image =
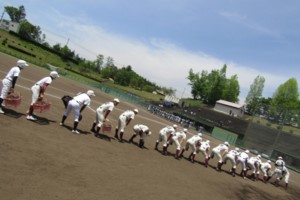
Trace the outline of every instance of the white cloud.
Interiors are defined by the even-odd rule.
[[[270,36],[276,37],[280,36],[278,33],[273,30],[268,29],[268,28],[257,23],[251,20],[248,16],[244,15],[240,15],[239,13],[235,12],[233,12],[221,11],[219,14],[228,20],[241,25],[251,30],[253,30],[259,33],[261,33]]]
[[[54,31],[44,31],[49,41],[56,43],[61,43],[63,46],[67,42],[70,49],[74,50],[77,54],[90,60],[95,60],[98,54],[112,57],[116,65],[120,67],[130,65],[132,66],[134,71],[151,81],[156,83],[161,86],[172,87],[178,91],[177,96],[190,96],[190,89],[186,78],[191,67],[196,72],[200,72],[203,70],[211,71],[213,69],[219,69],[226,63],[228,67],[227,72],[228,77],[237,74],[239,79],[241,90],[240,102],[243,102],[253,81],[257,75],[265,76],[266,80],[264,92],[267,96],[271,96],[278,84],[284,82],[283,78],[259,71],[246,66],[240,66],[233,62],[229,63],[223,60],[209,56],[202,52],[191,52],[174,45],[158,38],[152,38],[147,41],[139,41],[132,38],[126,38],[121,36],[122,33],[118,34],[112,33],[97,26],[92,25],[82,19],[71,18],[61,15],[57,12],[55,12],[57,22],[53,22],[56,26],[55,29],[59,34],[54,33]]]

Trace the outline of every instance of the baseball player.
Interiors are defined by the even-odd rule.
[[[95,95],[93,90],[89,90],[85,93],[80,93],[74,97],[73,98],[73,99],[69,101],[66,111],[63,115],[60,125],[63,126],[65,121],[72,110],[74,110],[74,123],[72,131],[72,133],[80,134],[80,133],[77,129],[77,127],[79,123],[79,119],[83,110],[88,106],[90,105],[91,100],[90,98]]]
[[[132,121],[137,113],[138,115],[138,109],[134,109],[133,111],[131,110],[127,110],[124,112],[119,116],[118,125],[116,127],[115,132],[115,136],[113,136],[119,140],[119,142],[123,142],[123,136],[125,127]],[[118,137],[118,134],[120,130],[120,137]]]
[[[285,189],[289,188],[288,187],[288,183],[290,175],[289,171],[285,165],[283,168],[282,178],[281,176],[280,180],[284,178],[285,184]]]
[[[55,71],[51,71],[49,76],[43,78],[37,82],[31,87],[32,95],[32,100],[30,105],[29,110],[27,113],[27,119],[30,120],[37,120],[33,115],[34,109],[33,105],[38,101],[40,101],[43,99],[46,89],[52,82],[52,80],[54,80],[59,77],[58,73]]]
[[[242,166],[241,176],[245,179],[246,179],[247,165],[247,164],[249,157],[249,150],[245,150],[243,153],[242,151],[238,157],[237,161],[237,165],[239,164],[243,165]]]
[[[279,184],[280,179],[284,171],[283,172],[285,165],[285,163],[282,157],[280,155],[277,160],[275,162],[275,168],[271,173],[269,177],[266,179],[268,180],[273,176],[277,177],[275,179],[275,183],[274,181],[275,186],[278,186]]]
[[[171,138],[177,129],[177,125],[175,124],[172,125],[174,126],[167,126],[161,129],[159,133],[159,137],[157,141],[156,140],[155,149],[156,150],[158,151],[158,146],[160,142],[163,142],[163,150],[162,154],[165,155],[167,155],[167,147]]]
[[[224,143],[220,144],[212,149],[211,155],[210,155],[209,159],[213,159],[214,157],[214,155],[216,155],[218,159],[218,164],[217,162],[216,170],[219,171],[222,169],[220,168],[222,164],[224,156],[225,156],[229,149],[229,145],[230,146],[228,142],[226,140]]]
[[[152,134],[148,126],[141,124],[137,124],[133,126],[133,129],[134,133],[130,139],[129,142],[132,143],[134,138],[138,135],[140,136],[139,145],[140,148],[143,148],[144,146],[144,141],[146,136],[150,136]]]
[[[205,167],[208,167],[209,154],[210,146],[210,140],[205,140],[207,141],[201,142],[200,148],[199,146],[196,151],[197,153],[201,152],[204,155],[205,161],[204,160]]]
[[[196,152],[198,147],[200,147],[202,140],[202,133],[198,132],[200,133],[198,133],[187,140],[186,145],[185,143],[185,148],[183,148],[181,152],[180,157],[183,157],[183,154],[184,152],[189,150],[189,147],[191,147],[192,151],[189,157],[189,159],[193,164],[194,162],[195,156],[197,152]]]
[[[96,111],[96,119],[93,123],[91,130],[91,131],[95,133],[96,136],[99,135],[99,132],[103,123],[104,122],[108,120],[107,118],[110,112],[113,111],[114,107],[118,105],[120,101],[118,100],[120,99],[115,98],[112,102],[108,102],[104,103],[97,108]],[[95,130],[96,125],[97,125],[97,129]]]
[[[25,67],[29,66],[26,61],[22,60],[18,60],[16,64],[16,66],[12,67],[5,77],[2,81],[2,87],[0,99],[0,114],[4,114],[3,107],[3,101],[7,96],[9,93],[13,93],[14,91],[15,85],[22,69]]]
[[[250,176],[250,178],[254,180],[258,180],[259,172],[259,167],[261,164],[261,155],[257,155],[257,156],[250,157],[247,163],[248,168],[247,171],[250,170],[252,170],[252,172]]]
[[[228,159],[231,162],[232,166],[231,170],[230,171],[233,177],[235,177],[236,166],[237,168],[236,163],[237,159],[240,153],[239,150],[239,148],[235,148],[235,149],[229,151],[224,158],[221,165],[220,166],[220,170],[222,165],[227,163]]]
[[[259,171],[261,171],[263,175],[263,180],[266,184],[267,180],[267,179],[269,175],[270,170],[272,166],[271,165],[271,160],[267,160],[269,161],[263,162],[261,163],[259,167]]]
[[[185,127],[182,131],[178,131],[174,133],[174,134],[170,140],[170,144],[171,144],[175,143],[176,149],[175,158],[177,159],[181,158],[179,156],[179,153],[181,149],[182,144],[186,139],[186,135],[188,132],[188,131]]]

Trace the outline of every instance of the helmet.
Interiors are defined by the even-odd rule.
[[[278,159],[282,160],[283,159],[280,155],[278,158]]]
[[[134,109],[133,111],[137,114],[139,112],[138,109]]]
[[[175,124],[173,124],[173,128],[175,128],[176,130],[177,126],[176,124]]]
[[[116,98],[112,101],[119,103],[120,102],[119,99]]]
[[[249,154],[249,150],[245,150],[245,153]]]
[[[223,143],[227,146],[229,146],[229,143],[226,141]]]
[[[17,66],[23,69],[25,66],[29,66],[26,61],[22,60],[18,60],[17,62]]]
[[[199,132],[199,133],[196,134],[201,137],[202,135],[203,134]]]
[[[185,128],[184,127],[183,132],[187,133],[189,131]]]
[[[59,72],[53,71],[52,72],[51,70],[50,75],[53,79],[60,77],[58,73]]]
[[[88,96],[95,96],[94,91],[92,90],[88,90],[87,93]]]
[[[240,149],[236,147],[235,150],[237,151],[241,150]]]

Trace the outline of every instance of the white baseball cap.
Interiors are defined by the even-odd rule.
[[[227,146],[229,146],[229,143],[226,141],[223,143]]]
[[[93,90],[88,90],[87,93],[88,96],[95,96],[95,94]]]
[[[116,99],[112,100],[118,103],[120,102],[118,98],[114,98]]]
[[[175,128],[176,130],[177,126],[176,124],[175,124],[173,124],[173,128]]]
[[[51,71],[50,74],[51,77],[55,79],[56,78],[60,77],[58,73],[59,72],[53,71]]]
[[[136,113],[140,112],[137,110],[139,109],[137,109],[132,110]]]
[[[29,66],[25,60],[18,60],[17,62],[17,66],[23,68]]]
[[[203,134],[199,132],[199,133],[196,134],[201,137],[202,135]]]
[[[189,131],[185,128],[184,127],[183,132],[187,133]]]
[[[245,150],[245,153],[249,154],[249,150]]]
[[[237,147],[234,149],[237,151],[241,150]]]

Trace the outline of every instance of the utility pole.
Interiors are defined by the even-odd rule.
[[[0,27],[2,27],[2,23],[4,14],[5,14],[5,10],[4,10],[1,16],[0,23]]]
[[[67,47],[70,40],[69,37],[66,44]]]

